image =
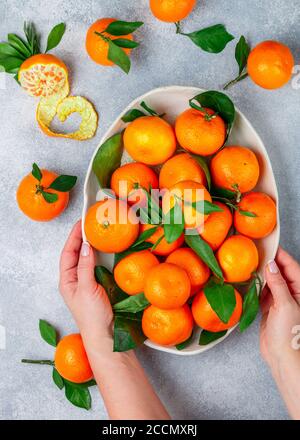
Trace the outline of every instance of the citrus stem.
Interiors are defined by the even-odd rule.
[[[240,81],[244,79],[249,75],[247,74],[249,73],[245,72],[244,73],[240,75],[234,79],[230,81],[223,86],[223,90],[225,90],[229,88]]]
[[[21,362],[23,363],[38,364],[43,365],[47,365],[54,366],[54,362],[50,360],[34,360],[26,359],[22,359]]]
[[[178,22],[176,22],[174,23],[176,27],[176,34],[180,34],[182,33],[181,30],[181,24],[179,20]]]

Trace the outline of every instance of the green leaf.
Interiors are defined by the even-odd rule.
[[[238,210],[239,214],[240,214],[247,217],[257,217],[257,214],[256,214],[252,212],[243,210],[238,208]]]
[[[28,58],[33,55],[29,46],[28,43],[27,43],[19,37],[16,35],[11,33],[9,34],[8,35],[8,43],[22,54],[26,57],[24,58]]]
[[[125,54],[124,50],[115,44],[114,44],[112,40],[109,40],[108,43],[109,47],[108,54],[108,59],[114,63],[121,68],[124,72],[128,74],[129,73],[131,64],[130,59],[126,53]]]
[[[205,214],[203,215],[208,215],[215,212],[222,212],[223,210],[222,208],[217,205],[210,202],[206,200],[200,200],[191,203],[192,207],[199,212]]]
[[[141,319],[136,314],[132,315],[128,314],[123,317],[119,315],[115,316],[114,327],[114,345],[113,352],[122,352],[130,350],[135,348],[143,343],[146,338],[142,332]]]
[[[142,108],[148,112],[151,116],[159,116],[157,112],[149,106],[147,105],[145,101],[142,101],[140,104]]]
[[[112,305],[119,302],[128,297],[128,295],[123,292],[117,285],[112,274],[108,269],[103,266],[96,266],[95,269],[95,277],[97,282],[102,285],[105,290]]]
[[[55,203],[58,199],[58,195],[54,193],[50,193],[45,191],[43,191],[41,192],[43,197],[47,203]]]
[[[168,221],[168,223],[164,223],[164,232],[165,238],[168,243],[172,243],[180,237],[184,231],[185,226],[184,217],[182,210],[179,204],[176,201],[174,205],[164,219]]]
[[[55,368],[53,368],[52,373],[52,377],[53,381],[60,390],[63,389],[64,385],[64,381],[62,377]]]
[[[144,23],[139,21],[135,22],[131,22],[123,21],[118,20],[111,23],[108,26],[103,32],[105,32],[111,35],[118,36],[128,35],[128,34],[132,33],[137,29],[143,25]]]
[[[211,279],[204,288],[204,293],[208,302],[214,311],[223,323],[227,323],[231,317],[236,305],[236,299],[233,285],[227,284],[220,284]]]
[[[87,387],[81,387],[68,381],[65,380],[65,394],[68,400],[75,406],[89,410],[91,407],[91,398],[89,390]]]
[[[200,333],[199,345],[207,345],[223,337],[227,333],[226,329],[225,331],[215,332],[211,332],[206,330],[202,330],[201,335]]]
[[[50,324],[44,320],[40,319],[39,322],[39,328],[42,339],[50,345],[56,347],[57,343],[57,333],[54,327]]]
[[[223,280],[223,276],[222,271],[216,259],[212,249],[199,235],[185,235],[185,240],[186,244],[194,250],[213,272],[217,277]]]
[[[179,350],[179,351],[184,349],[189,346],[193,339],[193,332],[190,337],[188,339],[181,343],[176,345],[176,349]]]
[[[204,158],[195,154],[191,154],[191,155],[198,163],[202,169],[205,175],[207,183],[208,188],[210,191],[211,185],[211,177],[208,165]]]
[[[135,41],[122,38],[118,38],[120,39],[115,39],[113,40],[114,44],[115,44],[120,47],[125,48],[135,48],[139,46],[139,43]]]
[[[35,27],[33,23],[28,23],[24,22],[24,32],[32,55],[41,53],[39,41],[39,37],[35,29]]]
[[[99,148],[94,158],[92,168],[98,180],[99,184],[101,188],[105,188],[109,187],[110,183],[110,179],[113,172],[119,167],[120,167],[123,150],[123,137],[121,133],[117,133],[106,140]]]
[[[77,176],[60,175],[54,180],[48,188],[51,189],[49,188],[62,192],[67,192],[71,190],[75,185],[77,180]]]
[[[259,311],[259,300],[257,292],[256,283],[255,278],[251,283],[243,301],[243,309],[242,314],[239,325],[240,331],[242,332],[248,328],[252,323],[255,319]]]
[[[229,134],[235,118],[235,108],[233,103],[229,97],[222,92],[214,91],[207,91],[197,95],[192,99],[197,101],[201,106],[209,108],[217,112],[220,117],[224,120],[227,125],[227,138]]]
[[[205,28],[198,31],[187,34],[183,34],[188,37],[198,46],[203,50],[210,53],[220,53],[226,47],[227,43],[234,39],[232,35],[228,33],[224,25],[219,24],[209,27]]]
[[[236,192],[223,188],[221,188],[213,187],[211,191],[212,198],[213,196],[230,199],[235,199],[236,197]]]
[[[131,248],[135,248],[136,247],[147,240],[149,238],[157,231],[158,227],[159,226],[155,226],[153,227],[148,229],[142,232],[137,239],[133,244],[131,247]]]
[[[239,74],[240,76],[247,64],[247,60],[250,52],[250,47],[246,41],[245,37],[242,35],[239,40],[236,46],[235,51],[235,58],[238,64],[239,68]]]
[[[133,244],[131,247],[124,251],[119,253],[116,253],[114,259],[114,265],[115,265],[125,257],[133,252],[136,252],[152,248],[152,243],[144,241],[144,242],[137,244],[133,247]]]
[[[131,122],[136,119],[143,116],[146,116],[145,113],[137,109],[132,109],[125,113],[125,115],[121,118],[123,122],[128,123],[126,122]]]
[[[145,293],[139,293],[141,294],[134,295],[127,298],[117,303],[113,306],[113,310],[115,311],[122,312],[128,312],[135,313],[139,312],[143,310],[147,307],[149,306],[149,302],[146,298],[144,294]]]
[[[19,58],[13,57],[8,57],[0,60],[0,66],[2,66],[6,73],[17,73],[19,69],[23,62],[23,60]]]
[[[25,60],[25,58],[24,54],[23,54],[13,47],[8,43],[4,42],[5,43],[0,43],[0,55],[6,57],[4,58],[8,57],[21,58],[19,59]]]
[[[48,36],[47,43],[46,51],[44,52],[47,52],[56,47],[60,42],[65,32],[66,28],[66,27],[65,23],[60,23],[53,27]]]
[[[32,168],[32,173],[33,177],[34,177],[40,182],[42,178],[42,173],[40,169],[36,163],[33,163]]]

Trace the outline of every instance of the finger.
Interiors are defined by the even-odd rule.
[[[78,282],[79,288],[93,290],[93,291],[97,289],[98,285],[95,279],[94,271],[95,265],[95,258],[93,248],[87,242],[83,242],[81,248],[78,264],[77,270]]]
[[[295,293],[300,293],[300,266],[298,262],[282,248],[280,246],[276,256],[276,260],[282,272],[288,283],[290,283],[292,288]]]
[[[77,279],[77,267],[82,240],[81,221],[78,221],[74,226],[66,242],[61,254],[60,263],[60,284],[66,284],[72,282]]]
[[[290,302],[292,299],[292,297],[286,282],[281,273],[275,261],[270,261],[267,265],[265,269],[265,276],[267,284],[269,288],[274,301],[274,306],[280,306],[287,302]]]

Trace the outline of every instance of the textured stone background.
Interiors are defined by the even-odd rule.
[[[0,351],[0,418],[17,419],[92,419],[106,418],[105,409],[96,389],[92,389],[93,409],[89,412],[72,407],[52,382],[49,367],[24,366],[19,362],[22,357],[47,358],[52,355],[52,348],[40,340],[38,329],[38,318],[44,318],[56,325],[63,334],[77,330],[58,293],[57,287],[59,254],[71,226],[80,215],[82,204],[82,187],[86,170],[92,153],[104,131],[125,106],[138,95],[158,86],[175,84],[197,86],[208,89],[218,88],[236,73],[233,41],[222,54],[214,55],[203,52],[183,37],[175,35],[173,26],[155,20],[149,11],[148,1],[120,0],[50,0],[1,0],[0,5],[0,40],[5,40],[7,32],[20,32],[24,20],[33,20],[44,36],[55,23],[66,21],[67,31],[60,46],[54,51],[70,66],[73,93],[89,97],[95,104],[100,116],[99,128],[95,138],[84,143],[45,137],[35,122],[35,102],[25,94],[10,76],[0,84],[1,206],[1,263],[0,267],[1,281],[0,324],[5,325],[7,336],[7,349]],[[146,347],[139,350],[138,354],[152,381],[174,418],[193,419],[284,419],[288,416],[268,370],[261,359],[258,344],[258,322],[242,336],[237,332],[216,348],[197,357],[178,357],[154,351]],[[271,92],[256,87],[249,79],[230,90],[231,97],[253,124],[263,139],[271,158],[278,185],[281,203],[282,244],[300,259],[299,212],[300,197],[299,186],[300,134],[299,130],[300,90],[293,89],[290,84],[280,90]],[[194,12],[184,23],[184,29],[189,31],[220,22],[226,24],[229,31],[238,37],[242,32],[254,44],[264,39],[279,39],[290,46],[299,64],[300,56],[300,0],[264,0],[212,0],[199,2]],[[34,160],[41,166],[79,176],[79,183],[73,192],[68,210],[59,218],[51,223],[41,224],[32,222],[20,213],[15,202],[15,191],[20,178],[29,171]],[[132,70],[128,77],[118,69],[102,68],[89,59],[84,48],[85,33],[89,25],[98,18],[112,16],[127,20],[143,20],[146,25],[135,36],[144,43],[132,53]]]

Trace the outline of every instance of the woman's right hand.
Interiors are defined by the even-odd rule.
[[[262,356],[270,367],[275,380],[291,414],[295,418],[300,418],[300,264],[281,248],[279,248],[275,261],[268,262],[265,272],[265,277],[267,285],[264,289],[261,302],[262,317],[261,324],[260,341]]]

